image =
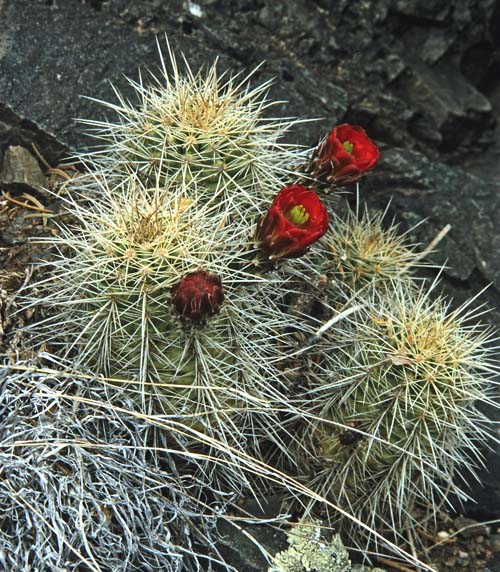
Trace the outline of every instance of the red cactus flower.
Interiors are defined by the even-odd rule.
[[[322,182],[340,187],[358,181],[365,172],[374,168],[379,158],[379,149],[367,135],[362,127],[345,124],[333,128],[329,134],[322,140],[314,152],[311,161],[311,173],[313,177]]]
[[[224,295],[221,281],[218,276],[209,274],[204,271],[195,271],[184,276],[172,289],[172,303],[181,316],[186,319],[196,322],[200,322],[219,311],[221,305],[224,300]]]
[[[316,193],[300,185],[293,185],[284,188],[277,194],[266,215],[262,217],[257,226],[256,241],[260,242],[263,249],[273,261],[283,258],[299,257],[307,251],[309,246],[320,238],[326,231],[328,227],[328,216],[326,208],[320,201]]]

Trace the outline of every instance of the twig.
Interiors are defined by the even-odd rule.
[[[364,305],[357,305],[349,308],[336,314],[326,322],[310,337],[305,341],[305,346],[296,352],[293,356],[299,355],[310,349],[314,345],[318,342],[323,334],[335,324],[345,318],[351,314],[356,312],[364,308]]]
[[[464,531],[468,529],[475,528],[481,526],[486,526],[492,524],[496,524],[500,523],[500,519],[496,519],[488,521],[474,523],[463,527],[454,532],[449,534],[449,536],[437,542],[425,550],[429,552],[440,545],[444,543],[451,542],[456,542],[456,539],[454,537],[460,534]]]
[[[13,198],[9,194],[4,192],[2,195],[6,200],[12,203],[27,209],[34,210],[42,213],[53,214],[53,211],[49,210],[42,206],[38,206],[41,205],[39,201],[33,200],[35,198],[30,195],[24,193],[22,196],[28,197],[35,202],[35,206],[25,203]]]
[[[33,150],[37,157],[40,161],[46,168],[46,169],[50,169],[51,167],[49,163],[47,161],[43,156],[35,143],[31,144]]]
[[[50,174],[54,174],[58,175],[63,178],[64,178],[68,181],[74,180],[73,179],[73,177],[66,172],[60,168],[50,168],[49,171]]]
[[[436,236],[423,251],[419,253],[416,257],[407,264],[404,269],[406,269],[416,264],[434,250],[437,245],[448,233],[451,229],[451,225],[447,224]]]
[[[378,557],[377,560],[381,563],[390,567],[395,568],[403,572],[415,572],[415,568],[410,568],[396,561],[383,557]]]
[[[51,174],[55,174],[60,176],[68,180],[72,180],[72,177],[66,173],[64,169],[59,166],[57,167],[52,167],[43,156],[37,147],[33,142],[32,147],[34,152],[40,161],[45,167],[47,171]],[[68,165],[68,169],[70,168],[76,170],[73,164]]]
[[[457,539],[454,538],[450,535],[445,538],[440,538],[433,534],[429,534],[429,533],[422,529],[418,528],[417,531],[419,535],[429,540],[432,540],[435,544],[430,548],[426,550],[429,550],[438,545],[444,543],[456,543]]]

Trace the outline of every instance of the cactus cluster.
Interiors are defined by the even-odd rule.
[[[362,128],[345,124],[334,129],[307,157],[302,147],[282,144],[279,139],[294,122],[265,119],[267,84],[250,90],[245,80],[219,76],[215,65],[206,73],[180,72],[169,47],[172,74],[164,67],[152,86],[131,82],[140,102],[136,107],[118,93],[118,104],[104,104],[119,116],[118,122],[86,122],[104,142],[103,149],[81,156],[89,170],[65,185],[60,191],[66,221],[47,242],[54,255],[42,265],[43,279],[39,280],[26,304],[43,308],[44,318],[29,331],[75,367],[95,371],[91,389],[115,388],[107,394],[112,403],[123,392],[131,412],[180,424],[184,451],[197,451],[199,470],[189,473],[194,480],[178,494],[206,498],[201,490],[215,476],[212,461],[225,450],[230,460],[216,476],[231,499],[250,481],[237,456],[251,454],[280,464],[312,489],[315,502],[322,496],[372,527],[403,539],[402,531],[415,529],[414,509],[422,504],[431,518],[450,490],[457,491],[456,467],[479,455],[478,444],[487,440],[486,420],[475,404],[489,400],[486,385],[497,369],[488,346],[489,332],[467,323],[475,315],[451,309],[412,275],[423,255],[380,214],[348,210],[342,217],[329,199],[337,187],[355,182],[376,164],[380,152]],[[347,555],[334,543],[326,547],[315,526],[300,536],[305,552],[320,561],[299,567],[288,554],[286,572],[328,568],[333,559],[350,571]],[[87,509],[101,503],[94,480],[75,493]],[[122,525],[151,509],[132,502]],[[355,538],[362,530],[330,514],[331,520]],[[178,548],[172,544],[167,551],[165,570],[175,570]],[[175,497],[178,483],[162,472],[160,479]],[[54,483],[54,464],[40,481]],[[132,481],[136,461],[123,460]],[[50,523],[44,507],[37,508],[42,523]],[[116,468],[115,452],[101,462]],[[111,481],[116,477],[100,466],[95,469]],[[278,557],[274,565],[283,570],[286,557]],[[20,457],[27,464],[37,462],[38,457]],[[149,474],[149,467],[140,465],[138,474]],[[18,553],[10,537],[9,552]]]
[[[468,498],[461,488],[466,481],[456,470],[466,468],[472,475],[481,462],[481,447],[489,438],[488,420],[480,409],[481,403],[495,404],[492,397],[498,370],[491,330],[476,323],[480,311],[471,310],[471,302],[453,310],[451,302],[436,294],[437,282],[430,286],[416,279],[411,272],[420,259],[419,253],[396,234],[393,226],[381,227],[382,216],[365,213],[358,219],[351,210],[343,221],[338,220],[314,253],[327,278],[325,287],[318,295],[325,315],[355,303],[355,311],[346,313],[342,320],[324,331],[318,343],[310,349],[304,376],[304,399],[301,409],[313,421],[303,424],[297,442],[299,474],[312,489],[331,499],[374,529],[396,536],[400,543],[405,543],[408,535],[434,517],[451,493],[463,499]],[[360,536],[360,528],[344,519],[342,527],[354,539]],[[332,515],[332,523],[339,519]]]

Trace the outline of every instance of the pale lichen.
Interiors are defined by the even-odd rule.
[[[356,565],[351,563],[347,549],[345,548],[339,535],[335,534],[329,538],[323,531],[321,521],[303,521],[292,528],[288,536],[289,548],[277,554],[274,558],[272,566],[269,568],[269,572],[385,572],[379,568],[372,568],[362,565]]]

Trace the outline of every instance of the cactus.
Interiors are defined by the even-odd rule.
[[[491,336],[487,329],[470,323],[476,315],[465,306],[454,310],[443,298],[432,299],[431,292],[396,282],[394,291],[372,291],[364,300],[364,307],[349,315],[336,327],[326,332],[320,343],[317,358],[322,363],[316,372],[304,408],[317,419],[304,429],[302,444],[303,475],[308,475],[308,486],[338,503],[375,529],[397,535],[403,540],[405,534],[435,515],[451,491],[463,498],[468,498],[460,489],[457,468],[465,465],[471,472],[481,459],[480,447],[488,438],[487,419],[476,405],[491,402],[489,382],[498,371],[489,343]],[[416,509],[424,511],[420,521]],[[360,536],[355,526],[351,533]]]
[[[142,103],[136,110],[120,98],[120,105],[108,105],[120,115],[120,122],[99,124],[106,149],[83,157],[90,170],[65,186],[63,211],[73,224],[60,225],[58,235],[43,242],[57,249],[57,258],[44,264],[50,275],[33,286],[36,293],[27,303],[49,308],[45,319],[30,328],[34,338],[42,340],[66,357],[71,357],[76,367],[90,367],[128,389],[137,408],[147,413],[175,416],[208,435],[240,450],[258,446],[262,433],[280,448],[278,409],[289,408],[280,364],[282,348],[292,344],[291,329],[310,326],[284,314],[278,300],[289,289],[279,276],[257,272],[258,249],[253,244],[254,226],[303,154],[301,148],[278,144],[278,139],[291,123],[263,119],[262,113],[269,105],[264,96],[267,84],[250,91],[230,78],[221,83],[214,65],[205,76],[190,73],[181,77],[172,54],[173,79],[165,72],[152,88],[134,84]]]
[[[391,289],[395,281],[410,285],[414,279],[412,273],[416,266],[421,266],[418,245],[409,243],[408,233],[400,234],[397,223],[385,224],[386,212],[371,212],[366,205],[360,216],[358,206],[355,211],[347,207],[344,217],[332,212],[330,227],[326,235],[314,248],[313,255],[305,263],[312,266],[327,276],[333,288],[346,287],[353,291],[358,291],[362,288]]]
[[[214,235],[204,209],[188,199],[179,198],[170,191],[149,192],[136,177],[130,177],[112,191],[103,186],[92,200],[67,199],[65,209],[78,224],[72,227],[61,225],[58,236],[48,238],[46,244],[58,246],[58,257],[46,263],[51,269],[50,277],[35,285],[38,291],[43,288],[49,292],[44,298],[34,297],[30,303],[50,308],[44,321],[33,324],[32,336],[48,343],[65,357],[71,357],[75,367],[89,367],[114,379],[115,384],[126,387],[134,399],[136,407],[147,413],[174,415],[204,432],[240,450],[259,440],[259,428],[281,446],[277,433],[279,423],[275,409],[287,407],[280,367],[280,349],[291,344],[291,334],[280,328],[284,315],[276,301],[277,279],[272,273],[249,280],[241,269],[245,263],[237,251],[231,258],[218,248],[232,239],[230,229],[221,229]],[[178,285],[201,269],[216,277],[224,291],[215,311],[200,319],[181,311],[186,297],[196,297],[196,291],[189,287],[181,296]],[[288,289],[279,278],[282,296]],[[299,321],[290,317],[289,323],[299,328]]]
[[[109,180],[122,178],[124,174],[136,171],[148,187],[179,187],[187,190],[188,195],[211,207],[211,216],[215,225],[219,223],[231,224],[236,235],[242,228],[248,230],[258,214],[263,199],[268,202],[293,173],[293,169],[303,160],[304,153],[299,147],[280,143],[279,139],[294,124],[290,121],[263,117],[263,112],[275,104],[266,99],[269,81],[254,88],[247,87],[249,76],[240,80],[225,74],[219,76],[216,63],[206,72],[193,73],[187,63],[185,75],[180,73],[175,57],[167,43],[172,74],[169,74],[160,50],[162,73],[149,86],[130,81],[140,103],[136,108],[117,92],[118,104],[99,102],[119,115],[120,122],[88,120],[84,121],[106,144],[105,151],[89,154],[90,162]]]

